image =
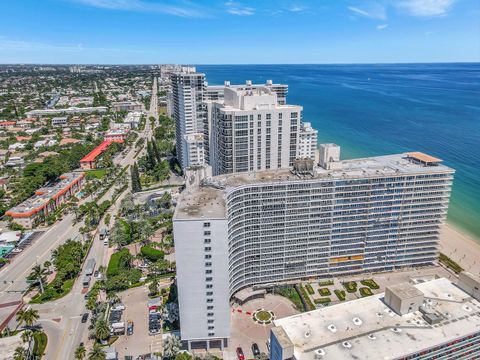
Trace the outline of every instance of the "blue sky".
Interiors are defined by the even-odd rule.
[[[98,63],[121,64],[168,63],[201,64],[324,63],[375,63],[480,61],[480,0],[256,0],[229,1],[187,0],[0,0],[2,13],[0,24],[0,63]]]

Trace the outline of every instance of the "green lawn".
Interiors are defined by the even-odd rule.
[[[30,303],[37,304],[43,303],[49,301],[53,301],[61,298],[68,294],[72,288],[74,284],[75,279],[69,279],[64,282],[61,289],[61,292],[56,292],[52,287],[47,285],[43,294],[37,294],[31,299]]]
[[[268,311],[260,310],[262,311],[257,311],[255,314],[255,318],[260,321],[270,321],[272,317],[270,313]]]
[[[108,171],[107,169],[97,169],[95,170],[90,170],[86,172],[86,178],[89,179],[101,179],[105,177]]]
[[[281,287],[275,289],[275,293],[285,297],[289,299],[295,306],[298,310],[302,312],[305,311],[302,302],[298,293],[294,287]]]
[[[45,352],[45,351],[48,341],[47,335],[44,332],[40,331],[35,331],[33,334],[34,341],[35,343],[34,344],[33,353],[36,359],[41,359]]]
[[[439,257],[439,261],[452,270],[457,274],[464,270],[460,265],[444,254],[440,252]]]
[[[350,282],[346,282],[342,283],[342,284],[349,293],[353,293],[357,291],[357,283],[354,281],[348,281]]]

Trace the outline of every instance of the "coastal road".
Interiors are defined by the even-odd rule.
[[[87,344],[88,340],[88,326],[90,323],[90,319],[85,323],[81,323],[81,315],[87,311],[85,307],[86,302],[82,293],[83,287],[82,283],[85,269],[83,269],[81,273],[77,278],[73,287],[69,294],[62,298],[56,301],[32,306],[38,310],[41,317],[39,321],[42,325],[49,339],[53,340],[47,344],[45,360],[73,359],[75,350],[81,341]],[[96,260],[96,270],[101,265],[106,266],[109,260],[108,249],[99,238],[97,233],[93,240],[92,246],[86,259],[92,258]],[[122,193],[107,211],[113,218],[117,211],[122,200],[127,195],[128,190]],[[135,150],[133,146],[132,148],[120,162],[121,166],[130,165],[135,161]],[[112,198],[114,192],[113,187],[100,199],[100,202]],[[103,218],[97,228],[100,229],[106,227]],[[96,279],[92,279],[90,286],[91,287]],[[130,189],[130,178],[127,174]]]

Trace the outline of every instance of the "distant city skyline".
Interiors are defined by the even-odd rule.
[[[4,15],[0,24],[0,63],[65,64],[143,64],[170,63],[209,64],[395,63],[434,62],[480,62],[480,3],[476,0],[375,0],[369,1],[351,0],[339,1],[287,0],[255,2],[251,0],[233,1],[163,0],[43,0],[41,8],[35,0],[6,2],[1,5]]]

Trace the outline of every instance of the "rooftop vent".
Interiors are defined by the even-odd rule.
[[[356,317],[354,318],[352,319],[354,320],[352,320],[355,325],[360,326],[364,323],[363,322],[360,318]]]
[[[319,356],[323,356],[325,355],[325,351],[322,349],[317,349],[316,351],[315,349],[315,354]]]
[[[378,312],[376,314],[377,317],[382,318],[383,316],[384,315]]]
[[[307,330],[304,335],[306,339],[307,338],[311,336],[311,331],[309,330]]]
[[[472,308],[470,306],[466,305],[465,305],[461,308],[464,310],[468,312],[471,312],[472,310]]]
[[[336,333],[337,331],[337,329],[335,325],[334,324],[330,324],[329,326],[328,324],[328,328],[327,326],[328,330],[329,330],[333,333]]]
[[[343,347],[350,349],[351,347],[352,349],[352,344],[350,342],[346,341],[345,341],[342,343]]]
[[[375,340],[376,338],[377,337],[373,334],[369,334],[368,337],[370,340]]]
[[[393,332],[397,333],[401,333],[402,331],[403,330],[397,327],[395,327],[391,329]]]

